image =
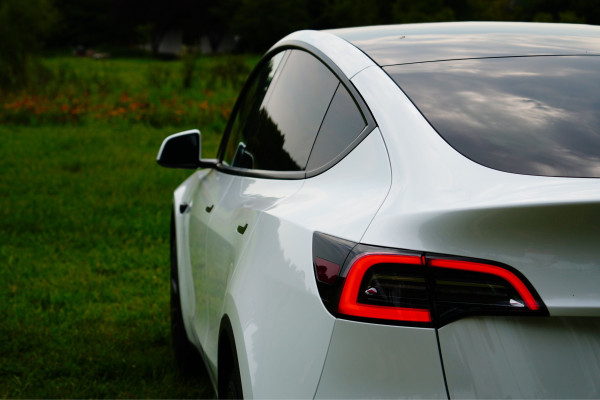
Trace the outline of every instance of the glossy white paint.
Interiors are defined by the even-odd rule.
[[[322,377],[315,398],[323,399],[342,398],[421,398],[436,399],[447,398],[444,378],[439,355],[435,330],[431,329],[389,326],[341,320],[337,320],[335,326]]]
[[[302,190],[281,208],[277,210],[279,214],[297,224],[305,226],[313,231],[321,231],[345,239],[358,242],[386,197],[391,183],[390,167],[384,143],[377,127],[349,154],[336,165],[324,173],[306,180]]]
[[[324,308],[317,291],[312,262],[312,235],[315,230],[323,230],[351,240],[359,240],[384,199],[390,184],[389,161],[380,155],[386,151],[377,128],[351,153],[338,164],[323,174],[303,181],[277,181],[242,177],[250,183],[246,191],[262,205],[251,239],[245,248],[227,289],[227,299],[223,313],[232,319],[236,336],[240,338],[238,352],[244,390],[258,398],[311,398],[315,393],[330,340],[334,319]],[[295,193],[282,197],[275,194],[274,190],[281,192],[289,184],[300,185]],[[339,197],[339,202],[331,202],[331,196]]]
[[[196,173],[198,182],[189,200],[190,212],[188,231],[189,258],[194,290],[194,298],[189,300],[195,305],[192,317],[194,331],[199,343],[206,343],[210,327],[209,314],[209,294],[213,288],[209,276],[207,258],[209,247],[208,235],[210,222],[223,202],[230,186],[234,180],[234,176],[221,173],[216,170],[209,170],[208,174]]]
[[[451,398],[532,398],[537,399],[600,398],[600,334],[600,318],[537,318],[477,317],[458,321],[440,329],[439,334],[447,380]]]
[[[189,214],[183,214],[179,212],[179,206],[185,202],[190,197],[198,182],[198,177],[207,174],[209,170],[203,170],[195,173],[187,179],[174,191],[173,204],[173,211],[177,241],[177,250],[179,287],[183,319],[186,332],[188,337],[192,343],[199,345],[192,323],[192,317],[195,311],[195,294],[194,292],[189,249],[187,241],[189,229]]]
[[[277,42],[272,48],[293,44],[296,42],[301,42],[314,47],[326,54],[342,71],[348,78],[351,78],[362,70],[375,65],[372,60],[357,48],[339,37],[324,31],[304,30],[292,33]]]
[[[312,232],[266,212],[258,219],[256,229],[243,256],[243,263],[238,266],[230,283],[224,311],[230,318],[234,327],[243,388],[245,397],[266,398],[311,398],[317,386],[332,330],[334,318],[325,311],[316,292],[311,255],[300,250],[312,244]],[[297,251],[284,244],[288,239],[297,245]]]
[[[260,214],[274,206],[297,191],[303,184],[302,180],[279,181],[260,179],[237,176],[231,176],[232,183],[223,200],[215,209],[209,228],[209,236],[206,243],[207,249],[207,267],[205,279],[211,283],[206,292],[208,307],[209,333],[205,343],[208,358],[216,364],[219,333],[223,311],[223,304],[234,267],[240,263],[244,263],[247,256],[242,256],[257,227]],[[258,292],[255,296],[261,296]]]

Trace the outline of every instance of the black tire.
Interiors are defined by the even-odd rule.
[[[178,265],[177,260],[176,237],[174,215],[172,214],[171,218],[170,253],[170,310],[172,343],[175,361],[177,368],[182,375],[189,376],[199,376],[203,371],[203,363],[197,349],[189,340],[185,331],[179,293]]]
[[[239,369],[239,368],[236,362],[229,376],[227,383],[226,390],[222,398],[225,399],[243,399],[243,394]]]

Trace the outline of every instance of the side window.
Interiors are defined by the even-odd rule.
[[[280,52],[273,56],[254,77],[247,90],[239,100],[238,108],[234,118],[223,158],[223,160],[226,164],[244,167],[244,163],[250,163],[251,159],[251,154],[245,152],[247,138],[253,136],[258,129],[259,123],[259,111],[268,89],[277,71],[286,52]]]
[[[337,89],[318,134],[306,169],[310,171],[326,165],[332,161],[357,139],[366,126],[367,123],[359,108],[346,88],[341,83]]]
[[[281,70],[270,85],[256,84],[260,88],[248,90],[248,96],[240,108],[233,126],[232,134],[226,152],[224,161],[236,167],[276,171],[300,171],[306,168],[312,147],[322,122],[339,83],[334,74],[322,63],[309,53],[299,50],[291,50],[288,57],[284,61]],[[236,129],[240,125],[248,128]]]

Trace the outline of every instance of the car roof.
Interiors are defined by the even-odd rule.
[[[560,55],[600,55],[600,27],[588,25],[541,23],[497,22],[450,22],[378,26],[336,29],[327,31],[353,44],[365,53],[380,66],[459,59],[498,57]]]

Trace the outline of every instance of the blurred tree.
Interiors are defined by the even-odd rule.
[[[600,11],[600,2],[596,1],[564,0],[552,0],[548,1],[538,0],[520,0],[519,3],[523,10],[522,15],[519,19],[525,21],[550,22],[587,23],[596,24],[600,22],[598,19]]]
[[[86,0],[0,0],[0,8],[8,10],[22,10],[25,14],[34,12],[40,15],[32,24],[21,24],[18,28],[24,30],[28,25],[34,28],[24,32],[24,42],[33,37],[40,37],[38,28],[55,19],[47,17],[53,13],[44,11],[52,8],[52,1],[62,16],[60,27],[52,37],[52,44],[57,47],[82,45],[86,47],[107,45],[124,47],[142,43],[150,43],[155,54],[164,36],[172,30],[182,29],[184,43],[196,45],[201,35],[206,35],[213,50],[217,48],[227,34],[240,36],[240,51],[263,51],[286,34],[299,29],[321,29],[378,24],[464,20],[490,20],[600,23],[600,0],[336,0]],[[0,24],[4,37],[15,37],[10,18],[5,15],[7,22]]]
[[[310,26],[309,16],[307,10],[307,0],[242,0],[240,7],[235,15],[232,25],[232,30],[240,35],[240,41],[239,45],[241,50],[262,52],[266,50],[278,40],[287,34],[300,29],[304,29]]]
[[[467,0],[467,12],[463,17],[468,20],[485,21],[516,21],[519,8],[516,3],[516,0]]]
[[[393,2],[392,11],[393,18],[395,23],[435,22],[444,21],[453,21],[455,17],[453,10],[446,5],[444,0],[413,1],[409,0],[397,0]]]
[[[119,21],[119,25],[127,25],[130,29],[129,34],[138,42],[150,43],[153,55],[157,55],[160,44],[166,35],[173,30],[185,30],[188,36],[199,36],[200,23],[208,2],[197,0],[113,0],[115,6],[115,20]],[[190,34],[186,31],[194,31]]]
[[[59,16],[49,0],[0,0],[0,89],[8,90],[17,88],[27,83],[28,75],[35,66],[35,55],[41,48],[45,37],[51,30]]]
[[[107,0],[88,0],[84,1],[76,0],[54,0],[55,7],[60,11],[61,18],[61,22],[54,33],[50,44],[54,46],[68,46],[72,48],[80,45],[86,47],[96,46],[102,43],[112,42],[114,24],[112,24],[111,13],[112,4],[105,1]]]
[[[552,22],[562,22],[600,24],[600,2],[587,0],[448,0],[448,4],[455,12],[457,20],[490,20]]]
[[[204,1],[192,0],[146,0],[142,2],[145,6],[142,12],[145,11],[145,19],[150,26],[152,51],[154,55],[158,55],[158,48],[165,35],[171,30],[179,28],[183,29],[186,25],[190,26],[189,20],[191,20],[191,27],[195,28],[194,20],[199,23],[202,14],[205,9],[206,4]]]
[[[87,47],[108,46],[127,47],[138,44],[149,43],[154,54],[156,55],[160,44],[166,34],[173,30],[183,30],[185,38],[193,38],[197,41],[206,20],[208,1],[192,0],[88,0],[84,1],[76,0],[55,0],[57,7],[63,16],[63,23],[60,29],[54,37],[52,44],[58,47],[67,45],[73,47],[80,45]]]
[[[377,24],[379,15],[379,7],[377,2],[367,1],[337,0],[324,0],[323,4],[322,17],[324,24],[331,28],[340,27],[363,26]]]
[[[237,12],[240,8],[242,4],[242,0],[209,0],[206,11],[202,20],[202,33],[208,37],[211,48],[213,52],[217,51],[221,42],[226,35],[231,32],[232,25],[232,21]]]

